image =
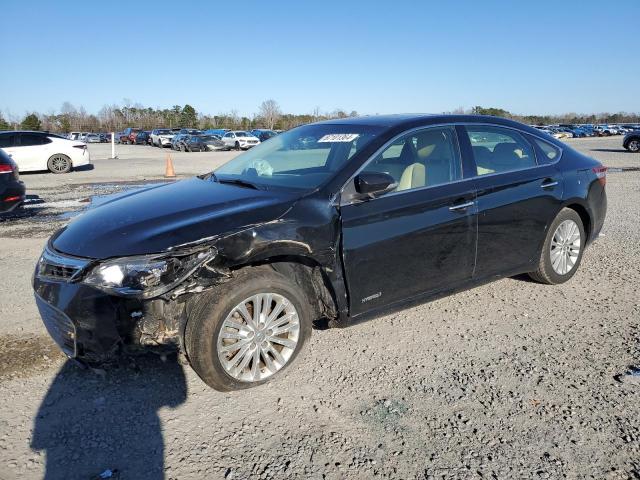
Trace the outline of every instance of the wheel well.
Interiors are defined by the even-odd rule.
[[[582,221],[585,232],[587,239],[584,241],[588,243],[591,232],[591,218],[586,208],[579,204],[573,204],[565,206],[577,212],[580,217]]]
[[[279,256],[266,259],[251,265],[268,265],[278,272],[284,275],[302,288],[313,309],[313,326],[320,329],[327,328],[329,321],[337,318],[337,303],[334,289],[320,264],[308,257],[290,256]]]

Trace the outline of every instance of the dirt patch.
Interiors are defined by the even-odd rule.
[[[65,356],[50,338],[46,336],[27,336],[5,335],[0,337],[0,356],[3,360],[0,363],[0,379],[10,377],[14,378],[27,376],[36,371],[47,369],[65,359]]]

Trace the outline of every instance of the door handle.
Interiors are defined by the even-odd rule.
[[[470,201],[465,203],[453,205],[449,207],[450,212],[451,211],[458,211],[465,210],[470,207],[474,205],[474,201]]]
[[[548,181],[545,183],[541,184],[541,188],[545,189],[554,187],[558,185],[558,182],[556,181]]]

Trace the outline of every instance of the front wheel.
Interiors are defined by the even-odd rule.
[[[239,271],[234,279],[223,284],[197,299],[188,319],[185,332],[185,347],[191,365],[205,383],[217,390],[228,391],[248,388],[265,383],[293,362],[311,333],[311,323],[309,301],[299,287],[268,266],[246,268]]]
[[[72,168],[72,163],[71,159],[67,156],[63,154],[55,154],[49,158],[47,163],[47,167],[52,173],[57,174],[62,174],[70,172]]]
[[[627,148],[630,152],[636,153],[640,152],[640,140],[633,139],[628,143]]]
[[[576,211],[565,207],[559,213],[550,226],[540,257],[537,270],[528,274],[531,278],[542,283],[551,284],[559,284],[568,281],[576,272],[579,266],[584,252],[586,236],[581,218]]]

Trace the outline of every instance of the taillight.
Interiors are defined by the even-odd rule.
[[[0,164],[0,174],[4,174],[13,173],[14,170],[12,165],[4,164]]]
[[[606,175],[607,167],[601,166],[599,167],[594,167],[592,170],[598,179],[599,183],[604,187],[606,184]]]

